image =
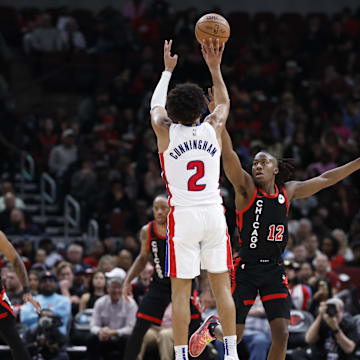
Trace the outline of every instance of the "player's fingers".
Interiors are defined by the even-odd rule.
[[[217,56],[218,56],[220,52],[220,42],[218,38],[216,39],[215,52]]]
[[[207,54],[207,45],[204,39],[203,38],[201,45],[202,52],[205,54]]]
[[[209,89],[208,87],[208,94],[211,100],[213,97],[213,91],[211,86]]]
[[[169,45],[169,52],[171,49],[173,40],[171,38],[168,45]]]
[[[214,54],[214,47],[212,39],[213,38],[209,38],[209,49],[211,54]]]
[[[204,99],[206,104],[209,105],[210,103],[210,102],[207,96],[205,95],[204,94]]]

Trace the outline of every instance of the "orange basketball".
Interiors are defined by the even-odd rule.
[[[198,20],[195,26],[195,35],[198,42],[202,44],[202,40],[206,41],[210,38],[215,39],[219,39],[220,43],[226,43],[229,38],[230,34],[230,27],[226,19],[222,16],[218,14],[214,13],[210,13],[203,16]]]

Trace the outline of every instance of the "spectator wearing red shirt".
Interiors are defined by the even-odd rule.
[[[84,259],[83,261],[92,267],[95,268],[97,267],[100,259],[105,253],[105,248],[103,242],[99,241],[96,241],[95,244],[92,254],[85,258]]]

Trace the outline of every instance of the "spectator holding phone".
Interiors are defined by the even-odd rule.
[[[344,313],[344,305],[343,301],[337,298],[331,298],[325,302],[321,302],[318,315],[306,334],[305,339],[307,343],[311,345],[312,355],[307,354],[303,357],[296,357],[296,359],[302,359],[335,360],[351,360],[355,359],[355,349],[360,340],[354,319],[348,314]]]

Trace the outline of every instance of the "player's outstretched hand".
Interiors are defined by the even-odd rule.
[[[123,286],[122,293],[127,303],[130,303],[130,301],[129,297],[131,297],[133,296],[131,283],[125,282],[124,282]]]
[[[224,42],[221,46],[219,39],[216,39],[215,44],[212,39],[213,38],[209,38],[207,43],[204,39],[201,45],[202,56],[203,54],[204,59],[210,70],[220,66],[222,58],[223,53],[225,48],[225,44]]]
[[[41,305],[40,304],[37,300],[34,299],[31,293],[26,293],[23,295],[23,299],[24,303],[29,302],[33,305],[37,312],[38,313],[40,313],[41,309]]]
[[[172,56],[171,54],[172,40],[169,41],[165,40],[164,45],[164,59],[165,71],[173,72],[173,71],[177,64],[178,56],[177,54],[176,54]]]

